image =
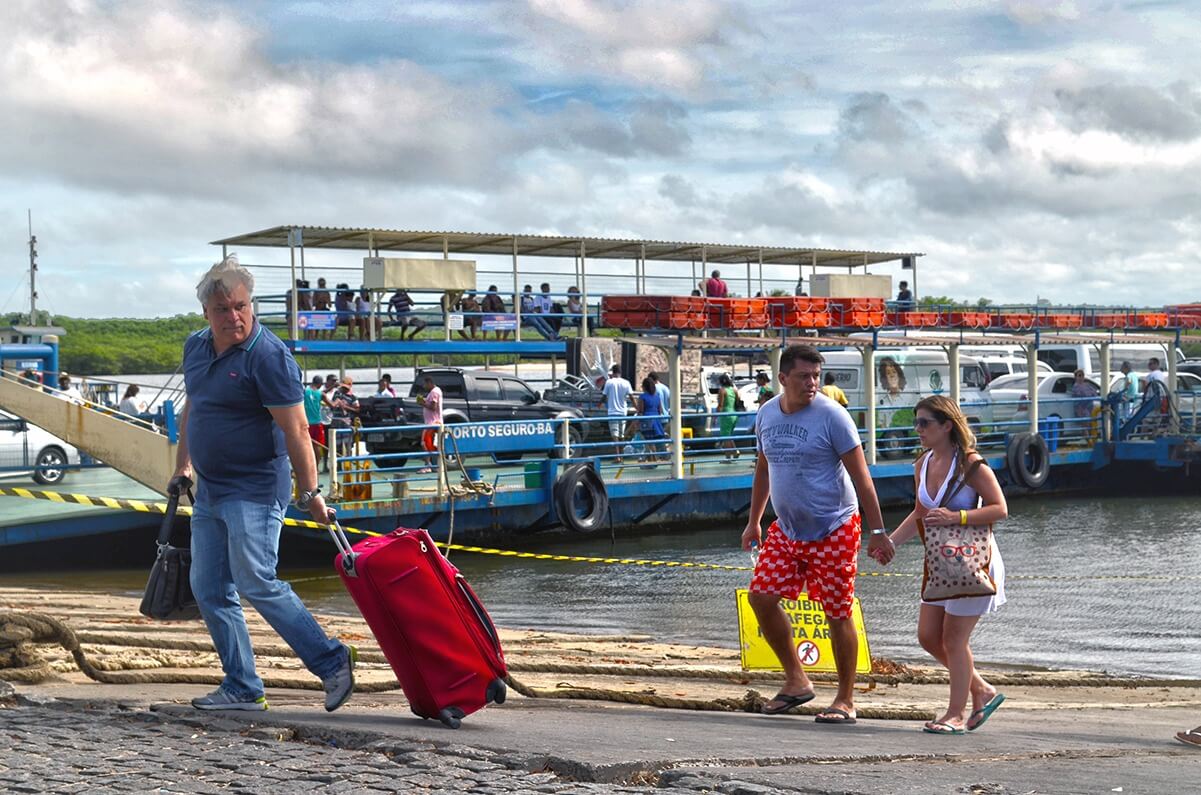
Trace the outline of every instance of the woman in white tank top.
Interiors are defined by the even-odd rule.
[[[916,536],[919,516],[929,526],[994,524],[1007,517],[1007,502],[992,470],[985,464],[975,468],[957,493],[955,489],[974,463],[982,458],[975,451],[975,438],[959,406],[944,396],[931,396],[915,405],[915,429],[926,451],[915,465],[915,508],[889,537],[896,546]],[[947,668],[950,675],[950,697],[947,710],[941,717],[924,725],[924,732],[939,734],[960,734],[980,728],[1005,698],[977,673],[968,640],[980,617],[997,610],[1005,601],[1004,564],[993,536],[990,572],[998,590],[994,596],[957,599],[935,603],[922,601],[917,634],[922,647]],[[892,559],[892,550],[883,550],[877,559],[883,564]],[[948,492],[954,493],[945,506],[940,506]],[[973,706],[970,716],[966,708],[969,695]]]

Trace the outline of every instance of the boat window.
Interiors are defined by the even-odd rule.
[[[980,389],[986,385],[988,379],[981,368],[977,365],[961,366],[961,386],[966,387]]]
[[[509,378],[504,379],[505,396],[507,400],[514,401],[534,401],[534,393],[520,380]]]
[[[1065,372],[1074,372],[1079,366],[1076,350],[1069,348],[1050,348],[1048,349],[1040,349],[1037,353],[1038,359],[1047,363],[1056,371]]]
[[[498,401],[502,399],[501,386],[498,378],[477,377],[475,380],[475,393],[476,399],[483,401],[483,400]]]
[[[463,376],[454,372],[435,372],[431,374],[435,384],[442,390],[444,400],[449,398],[466,399]],[[413,383],[410,392],[410,396],[424,395],[425,391],[423,385],[424,374]]]
[[[823,384],[825,374],[828,373],[834,376],[835,385],[844,390],[855,390],[859,389],[859,370],[848,368],[829,368],[823,370]]]

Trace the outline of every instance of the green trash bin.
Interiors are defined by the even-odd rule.
[[[540,461],[533,461],[524,463],[524,484],[526,489],[539,489],[543,488],[545,465],[546,462]]]

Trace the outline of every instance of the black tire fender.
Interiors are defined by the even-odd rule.
[[[587,534],[599,530],[607,515],[609,502],[604,482],[590,464],[580,463],[564,468],[555,482],[552,497],[561,523],[570,529],[583,534]],[[588,513],[580,514],[580,508],[586,508]],[[582,506],[580,498],[582,494],[585,499]]]
[[[1033,490],[1040,488],[1045,484],[1050,472],[1050,455],[1048,446],[1040,434],[1022,433],[1011,437],[1007,450],[1007,462],[1011,478],[1017,483]]]

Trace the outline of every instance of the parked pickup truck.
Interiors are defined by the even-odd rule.
[[[425,393],[421,386],[426,375],[431,376],[443,394],[443,420],[445,424],[510,420],[578,419],[583,416],[580,410],[560,403],[547,401],[518,377],[496,371],[444,367],[419,369],[408,397],[387,398],[373,397],[360,399],[360,418],[364,427],[424,425],[423,407],[417,398]],[[400,431],[365,434],[364,439],[371,454],[408,453],[421,451],[421,431]],[[573,443],[583,441],[583,429],[572,428],[569,432]],[[500,460],[511,460],[521,457],[520,451],[495,455]],[[530,451],[554,456],[554,450]],[[391,463],[399,466],[401,459]]]

